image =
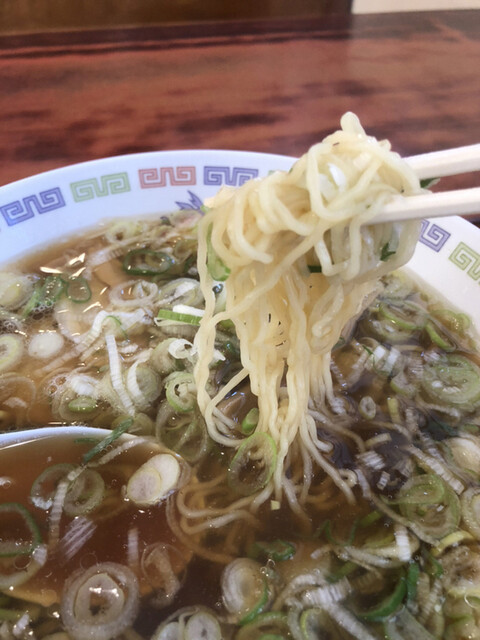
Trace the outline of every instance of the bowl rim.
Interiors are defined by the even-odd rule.
[[[20,187],[32,181],[45,178],[62,173],[68,173],[81,168],[90,167],[98,167],[116,162],[132,160],[154,159],[160,155],[173,158],[187,154],[195,157],[214,156],[221,155],[223,156],[231,154],[237,156],[267,158],[276,158],[286,161],[297,161],[298,157],[285,154],[272,153],[263,151],[259,151],[211,148],[187,148],[183,149],[174,149],[143,151],[133,153],[99,157],[72,163],[43,171],[0,185],[0,197],[4,191]]]

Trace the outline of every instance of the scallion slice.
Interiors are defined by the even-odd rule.
[[[0,504],[0,558],[12,558],[21,555],[29,555],[41,544],[42,540],[40,530],[32,515],[22,504],[12,502]],[[10,537],[15,531],[15,537]]]
[[[188,620],[185,626],[185,630],[183,636],[184,640],[199,640],[201,637],[209,640],[221,640],[223,636],[220,625],[213,613],[204,610],[200,610],[192,615]]]
[[[258,408],[254,407],[255,408],[250,409],[244,418],[241,423],[241,427],[242,433],[246,435],[250,435],[254,432],[259,420],[259,412]]]
[[[224,263],[222,259],[218,256],[213,247],[211,238],[212,234],[212,226],[210,225],[207,232],[207,268],[209,273],[214,280],[221,281],[225,281],[230,274],[230,270]]]
[[[89,285],[87,280],[81,276],[68,278],[65,282],[66,286],[66,294],[68,298],[72,301],[76,303],[84,303],[89,301],[91,297],[92,293]]]
[[[241,626],[249,623],[261,613],[269,600],[270,594],[268,584],[260,563],[248,558],[237,558],[228,565],[223,572],[221,584],[223,602],[226,608],[237,620]]]
[[[105,494],[105,483],[101,475],[95,470],[86,468],[82,471],[69,486],[66,494],[63,508],[65,513],[71,517],[83,515],[93,510],[100,505]]]
[[[60,275],[48,275],[43,281],[42,283],[37,284],[32,294],[22,310],[22,315],[25,318],[36,311],[46,309],[52,307],[57,300],[61,297],[65,290],[65,283]]]
[[[124,271],[130,275],[156,276],[164,273],[170,270],[174,264],[173,258],[169,255],[163,252],[159,252],[143,248],[144,249],[134,249],[128,252],[123,260],[122,267]]]
[[[379,314],[394,323],[400,329],[408,331],[415,331],[423,328],[427,321],[428,315],[426,310],[417,304],[408,301],[388,300],[383,300],[379,306]]]
[[[176,411],[183,413],[191,412],[195,408],[196,402],[196,388],[194,378],[192,373],[184,372],[174,372],[169,375],[165,381],[165,388],[166,398],[171,407]]]
[[[250,495],[264,488],[270,480],[273,474],[275,468],[277,453],[275,443],[273,439],[268,433],[256,433],[255,433],[242,442],[230,464],[228,470],[228,481],[231,487],[237,492],[243,495]]]
[[[428,321],[425,327],[425,330],[428,335],[433,343],[434,343],[446,352],[452,352],[456,350],[456,345],[449,337],[449,336],[431,321]]]
[[[82,395],[75,398],[68,403],[68,409],[75,413],[89,413],[93,411],[97,408],[97,403],[95,399],[89,396]]]
[[[116,440],[131,427],[134,421],[133,418],[127,418],[126,420],[122,421],[119,425],[115,427],[109,435],[98,443],[91,449],[83,455],[83,461],[85,465],[94,457],[101,452],[112,443]]]
[[[472,361],[463,356],[456,354],[447,354],[441,361],[426,364],[424,368],[424,372],[421,384],[426,393],[435,400],[447,405],[464,405],[469,406],[480,401],[480,368]]]
[[[462,516],[465,526],[471,534],[473,534],[477,539],[480,539],[480,489],[478,486],[470,487],[462,494],[461,498]]]
[[[22,359],[24,352],[24,345],[22,337],[16,334],[4,334],[0,336],[0,373],[8,371],[16,367]]]
[[[270,636],[277,637],[284,639],[291,637],[287,614],[279,611],[269,611],[257,615],[253,621],[243,626],[236,634],[235,640],[248,640],[266,638]]]
[[[283,561],[293,557],[296,551],[295,545],[285,540],[277,539],[269,542],[257,541],[251,545],[248,552],[249,557],[265,561],[270,559],[276,562]]]
[[[461,510],[459,499],[453,490],[435,474],[420,474],[409,479],[399,491],[393,504],[398,504],[402,514],[411,521],[417,523],[425,533],[436,539],[440,539],[455,530],[460,522]]]
[[[415,602],[416,597],[417,593],[417,587],[418,581],[420,574],[420,568],[419,564],[415,562],[411,562],[408,567],[406,579],[407,600],[411,603]]]
[[[204,419],[201,415],[192,415],[190,412],[185,415],[183,421],[180,416],[175,416],[175,421],[170,424],[168,413],[162,420],[162,414],[165,410],[164,406],[163,411],[159,411],[160,418],[157,422],[157,436],[164,445],[177,453],[190,464],[194,464],[200,460],[206,453],[209,449],[210,443]],[[174,409],[168,405],[171,409],[171,413],[174,414]]]
[[[35,506],[40,509],[47,510],[51,508],[58,484],[61,480],[67,477],[70,472],[74,469],[74,465],[67,463],[59,463],[48,467],[36,478],[31,488],[30,499]]]
[[[157,318],[161,320],[164,319],[188,324],[196,326],[200,324],[201,316],[173,311],[173,310],[161,308],[157,313]]]
[[[404,576],[401,575],[392,593],[388,595],[378,604],[367,611],[360,613],[360,617],[365,620],[378,622],[384,620],[395,613],[401,605],[407,592],[406,581]]]
[[[133,473],[128,482],[126,492],[128,499],[138,505],[145,506],[156,504],[165,498],[175,488],[179,481],[181,469],[178,461],[174,455],[167,453],[162,453],[152,457]]]

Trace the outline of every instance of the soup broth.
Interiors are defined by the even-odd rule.
[[[384,279],[379,295],[344,331],[332,354],[331,371],[336,402],[331,404],[312,401],[309,408],[326,460],[350,492],[344,491],[319,463],[302,460],[294,444],[288,454],[288,477],[301,507],[293,511],[286,499],[257,500],[269,483],[276,452],[271,440],[256,433],[257,402],[246,381],[232,386],[219,406],[226,423],[243,442],[236,450],[211,440],[196,402],[193,372],[196,355],[194,340],[204,305],[196,267],[196,212],[181,212],[168,218],[112,221],[59,249],[55,247],[0,274],[0,418],[3,432],[47,425],[65,425],[65,437],[40,439],[0,450],[0,591],[0,638],[74,639],[97,638],[176,640],[199,638],[274,639],[468,638],[480,634],[480,569],[478,501],[480,494],[480,359],[469,330],[469,318],[427,298],[399,274]],[[207,390],[212,395],[227,386],[241,367],[238,337],[230,322],[218,326]],[[111,429],[112,436],[102,441],[79,442],[67,434],[71,423]],[[218,307],[224,306],[225,284],[217,280],[214,290]],[[302,485],[302,468],[312,466],[311,482]]]

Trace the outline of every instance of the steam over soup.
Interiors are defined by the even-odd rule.
[[[469,318],[426,296],[398,272],[387,274],[407,260],[415,245],[417,225],[368,225],[392,194],[420,192],[418,181],[387,143],[368,138],[351,114],[342,121],[343,129],[310,150],[288,174],[277,174],[216,195],[203,218],[197,211],[182,211],[167,217],[110,221],[60,247],[52,248],[0,273],[0,414],[2,431],[75,424],[110,429],[108,437],[91,442],[70,437],[44,438],[0,450],[0,638],[167,640],[219,639],[258,640],[474,638],[480,636],[480,359],[469,330]]]

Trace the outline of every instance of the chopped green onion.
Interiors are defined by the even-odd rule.
[[[352,544],[355,537],[356,531],[358,527],[358,519],[355,519],[353,523],[347,536],[346,540],[340,540],[333,536],[331,528],[331,523],[330,519],[326,519],[316,532],[315,535],[319,536],[323,533],[330,544],[333,544],[339,546],[348,546]]]
[[[202,638],[210,640],[222,640],[222,634],[220,625],[213,613],[205,610],[199,610],[189,618],[185,626],[185,630],[183,636],[184,640],[198,640]]]
[[[84,469],[69,486],[65,497],[64,506],[64,511],[68,516],[73,517],[85,514],[93,510],[101,504],[105,493],[105,482],[99,473],[92,469]]]
[[[390,250],[390,248],[389,241],[382,246],[380,258],[381,261],[386,261],[388,260],[390,256],[394,255],[396,252],[395,250]]]
[[[480,539],[480,487],[471,486],[461,496],[462,516],[465,526],[471,534],[472,534],[478,539]]]
[[[322,269],[321,265],[317,265],[309,264],[307,267],[310,273],[322,273]]]
[[[58,463],[43,470],[35,480],[31,488],[30,499],[36,507],[45,510],[50,509],[53,503],[54,496],[56,492],[58,483],[67,476],[74,469],[74,465],[67,463]]]
[[[437,319],[450,331],[464,337],[471,324],[471,320],[466,314],[454,312],[448,309],[435,309],[430,312],[430,315]]]
[[[250,409],[244,418],[241,423],[241,430],[243,434],[247,435],[251,435],[254,431],[258,423],[259,417],[259,412],[258,408],[254,407],[254,408]]]
[[[0,298],[3,311],[7,310],[12,312],[22,306],[30,297],[33,290],[33,280],[30,276],[4,271],[0,272]]]
[[[387,300],[380,302],[379,309],[380,315],[394,323],[400,329],[408,331],[415,331],[423,328],[427,321],[427,313],[421,306],[408,301]]]
[[[425,570],[428,574],[434,578],[439,578],[443,575],[444,571],[443,567],[439,561],[424,547],[422,550],[422,554],[424,555],[425,559]]]
[[[200,284],[198,280],[192,278],[180,277],[167,281],[158,288],[158,301],[161,306],[172,307],[173,305],[180,304],[194,306],[201,306],[203,302],[203,295],[201,291]]]
[[[461,513],[460,501],[454,491],[435,474],[422,474],[411,477],[399,491],[395,500],[390,504],[398,504],[402,514],[412,522],[417,523],[425,533],[437,539],[444,537],[456,529],[460,521]]]
[[[433,342],[442,349],[446,352],[451,352],[456,350],[456,346],[454,342],[443,332],[441,332],[440,328],[430,321],[428,321],[425,327],[425,331]]]
[[[278,562],[287,560],[295,555],[296,548],[291,542],[278,539],[270,542],[258,541],[252,544],[249,549],[248,554],[250,558],[257,559],[262,561],[271,560]]]
[[[41,544],[42,540],[40,530],[30,512],[21,504],[12,502],[0,504],[0,557],[5,558],[11,558],[21,555],[29,555]],[[8,537],[12,535],[13,531],[17,532],[13,538]]]
[[[157,436],[164,445],[177,453],[190,464],[194,464],[200,460],[209,449],[210,443],[204,421],[201,415],[192,417],[190,414],[185,417],[185,421],[176,419],[174,424],[170,425],[167,420],[157,424]]]
[[[0,373],[8,371],[16,367],[22,359],[24,351],[24,346],[22,336],[15,334],[4,334],[0,336]]]
[[[214,280],[221,281],[225,281],[228,277],[230,273],[230,269],[226,266],[220,257],[218,256],[213,247],[211,238],[212,234],[212,227],[211,224],[207,232],[207,268],[209,273]]]
[[[414,397],[417,392],[418,388],[416,383],[407,380],[405,372],[401,370],[401,372],[394,376],[389,382],[390,386],[394,392],[405,397],[411,398]]]
[[[360,617],[369,621],[381,621],[386,619],[398,610],[402,603],[407,591],[405,576],[401,576],[398,581],[392,593],[388,595],[378,604],[367,611],[360,613]]]
[[[326,639],[335,636],[331,636],[331,622],[326,611],[318,607],[313,608],[306,609],[301,613],[299,623],[302,636],[301,635],[301,640],[317,640],[325,638]],[[281,638],[285,638],[285,636],[281,636]]]
[[[407,600],[411,603],[415,602],[416,598],[418,581],[420,574],[420,569],[419,565],[415,562],[411,562],[408,567],[406,579]]]
[[[441,361],[426,364],[424,368],[424,374],[420,384],[430,397],[444,404],[451,405],[465,405],[470,406],[480,400],[480,368],[472,361],[462,356],[455,354],[447,354]]]
[[[369,513],[359,520],[359,525],[362,529],[363,528],[367,527],[381,519],[383,517],[381,512],[374,510]]]
[[[154,276],[162,274],[170,270],[174,263],[173,257],[163,252],[158,252],[147,249],[133,249],[127,253],[123,260],[122,267],[125,272],[130,275],[141,275]]]
[[[176,486],[180,477],[180,464],[173,454],[165,453],[161,453],[152,457],[133,473],[128,482],[126,492],[127,498],[136,504],[142,506],[147,506],[156,504],[165,498]]]
[[[83,461],[85,465],[94,457],[98,454],[102,452],[107,447],[116,440],[131,427],[134,421],[133,418],[128,418],[120,423],[117,427],[115,427],[109,435],[98,443],[91,449],[83,455]]]
[[[161,320],[163,319],[176,321],[192,325],[200,325],[201,316],[191,314],[176,312],[172,310],[168,309],[160,308],[157,314],[157,318]]]
[[[182,413],[192,412],[196,405],[196,390],[195,381],[192,373],[186,372],[173,372],[165,379],[165,392],[167,401],[174,410]]]
[[[270,593],[267,581],[262,569],[262,565],[254,560],[243,558],[238,558],[228,564],[223,573],[221,585],[223,602],[227,610],[236,617],[238,622],[242,626],[251,622],[262,612],[270,598]]]
[[[422,189],[427,189],[431,186],[435,185],[439,180],[438,178],[426,178],[420,180],[420,185]]]
[[[372,397],[367,395],[362,397],[358,405],[358,409],[361,416],[366,420],[373,420],[376,414],[377,408],[376,404]]]
[[[351,561],[347,561],[337,570],[329,575],[327,579],[329,583],[333,583],[338,582],[342,578],[349,575],[358,569],[359,565]]]
[[[66,294],[68,298],[72,301],[76,303],[83,303],[87,302],[91,299],[92,293],[89,285],[87,281],[83,276],[79,276],[77,277],[72,277],[65,281],[66,285]]]
[[[228,481],[230,485],[234,490],[243,495],[250,495],[264,488],[270,480],[273,474],[275,467],[277,454],[274,440],[269,434],[256,432],[242,442],[230,464],[228,470]]]
[[[37,284],[31,296],[23,309],[22,314],[24,318],[39,309],[52,307],[65,291],[65,284],[60,275],[48,275],[41,284]]]
[[[235,640],[251,640],[254,638],[259,640],[264,636],[268,637],[269,635],[278,636],[283,639],[291,637],[288,621],[287,614],[279,611],[269,611],[258,614],[253,621],[245,625],[239,630],[235,636]]]
[[[68,403],[68,409],[75,413],[89,413],[93,411],[97,408],[97,404],[95,399],[91,397],[82,395],[75,398]]]

